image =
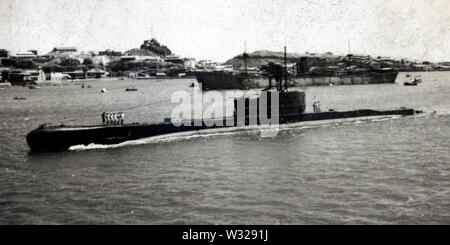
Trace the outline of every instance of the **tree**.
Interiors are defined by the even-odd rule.
[[[36,62],[35,64],[33,61],[29,60],[15,60],[14,63],[14,67],[24,69],[28,69],[37,68]]]
[[[70,58],[66,58],[60,61],[60,63],[61,66],[79,66],[80,64],[80,62],[76,59]]]
[[[152,52],[162,56],[171,55],[172,53],[170,49],[164,45],[161,45],[156,39],[152,38],[151,40],[145,40],[144,42],[140,47],[140,49],[144,49],[147,50],[152,51]]]
[[[82,64],[85,65],[92,65],[93,63],[92,59],[90,58],[86,58],[84,59]]]

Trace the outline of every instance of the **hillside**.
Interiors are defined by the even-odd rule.
[[[158,56],[163,57],[167,55],[171,55],[172,51],[167,47],[165,45],[161,45],[156,39],[152,38],[152,39],[144,41],[140,48],[136,48],[129,50],[125,52],[125,55],[132,56]]]
[[[284,52],[279,52],[264,50],[259,50],[248,54],[249,56],[247,60],[248,66],[259,67],[266,64],[271,62],[276,63],[284,63]],[[290,63],[298,62],[300,57],[313,56],[312,54],[287,53],[287,62]],[[243,65],[243,58],[241,53],[231,59],[227,60],[225,64],[230,65]],[[331,54],[325,54],[319,56],[334,56]]]
[[[124,53],[125,55],[130,56],[161,56],[151,51],[145,49],[135,48],[130,50],[129,50]]]

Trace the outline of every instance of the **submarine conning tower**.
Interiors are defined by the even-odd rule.
[[[289,115],[300,114],[304,112],[306,107],[305,98],[305,91],[262,91],[267,93],[267,104],[266,102],[267,108],[266,113],[270,116],[272,111],[274,111],[274,109],[270,107],[279,106],[278,111],[280,116]],[[238,103],[245,103],[245,115],[250,115],[252,105],[258,107],[254,110],[259,116],[260,112],[260,106],[262,103],[260,102],[261,96],[259,96],[255,98],[243,97],[234,99],[234,111],[236,116],[238,109]],[[279,100],[278,105],[271,102],[271,94],[276,92],[280,93],[278,96]]]
[[[284,67],[279,64],[269,63],[261,68],[262,70],[269,79],[269,86],[261,91],[267,93],[267,112],[270,116],[270,107],[277,105],[271,103],[271,93],[278,93],[279,102],[278,105],[279,116],[286,115],[300,114],[304,112],[306,107],[305,98],[305,92],[296,90],[288,91],[288,76],[289,76],[287,68],[287,56],[286,47],[284,47]],[[243,102],[239,101],[244,99],[245,107],[245,115],[249,115],[251,105],[252,106],[257,106],[256,110],[259,116],[260,100],[261,96],[254,98],[247,98],[249,97],[237,98],[234,101],[234,110],[236,115],[238,104]],[[245,66],[246,68],[246,59],[248,56],[245,52],[243,56]],[[272,79],[276,83],[272,86]]]
[[[285,92],[280,92],[279,97],[279,107],[280,105],[279,111],[281,115],[286,114],[300,114],[304,112],[306,107],[305,98],[305,92],[303,91],[283,91]]]

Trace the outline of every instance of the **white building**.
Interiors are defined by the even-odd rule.
[[[77,49],[73,47],[55,47],[49,54],[49,55],[60,58],[76,58],[77,54]]]
[[[27,52],[20,52],[16,53],[16,55],[12,57],[14,58],[17,59],[32,59],[37,57],[38,56],[34,53],[30,51],[25,51]]]

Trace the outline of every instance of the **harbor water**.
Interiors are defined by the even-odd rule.
[[[319,100],[322,110],[379,109],[391,109],[403,106],[423,110],[423,114],[411,117],[386,117],[371,119],[365,118],[282,125],[276,137],[261,137],[259,128],[243,129],[211,130],[144,139],[111,146],[94,145],[73,147],[70,151],[51,153],[30,153],[25,138],[27,133],[45,122],[68,125],[101,123],[100,114],[105,111],[125,112],[125,122],[161,122],[178,105],[170,102],[174,91],[193,89],[188,86],[196,79],[150,80],[94,80],[85,82],[85,89],[79,81],[69,85],[47,86],[37,89],[13,86],[0,90],[0,224],[450,224],[450,72],[445,72],[410,73],[421,76],[423,82],[417,86],[402,86],[407,79],[404,73],[400,73],[395,84],[351,85],[302,88],[306,91],[307,112],[312,112],[312,101]],[[136,92],[124,92],[127,87],[138,88]],[[27,100],[13,100],[22,96]],[[99,93],[104,87],[107,93]]]

